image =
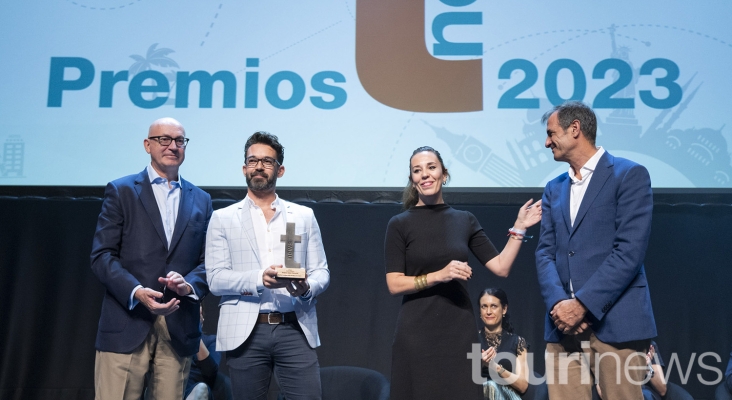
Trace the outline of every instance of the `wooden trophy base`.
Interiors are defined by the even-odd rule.
[[[306,279],[306,272],[304,268],[278,268],[276,273],[277,278],[288,279]]]

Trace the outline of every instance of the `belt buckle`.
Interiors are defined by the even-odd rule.
[[[267,314],[267,320],[268,324],[272,325],[281,324],[283,321],[283,314],[279,312],[272,312]],[[274,314],[278,318],[275,318],[275,322],[272,322],[272,319],[271,319]]]

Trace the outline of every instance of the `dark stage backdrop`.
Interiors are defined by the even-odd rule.
[[[89,252],[101,201],[98,197],[25,197],[0,196],[0,399],[93,399],[94,340],[104,290],[90,270]],[[701,382],[718,380],[713,368],[724,369],[732,342],[732,292],[731,243],[732,205],[711,196],[712,204],[685,201],[699,197],[688,194],[676,196],[656,196],[652,235],[646,259],[646,267],[660,337],[656,340],[668,366],[674,351],[688,380],[683,386],[697,398],[713,398],[713,388]],[[306,204],[313,208],[320,224],[331,273],[331,287],[317,300],[322,345],[318,350],[321,366],[350,365],[374,369],[389,377],[392,335],[401,299],[390,296],[385,285],[383,261],[383,237],[388,220],[400,211],[400,204],[334,201],[331,195]],[[485,286],[503,287],[509,295],[511,317],[517,332],[529,340],[537,371],[544,373],[543,307],[536,277],[533,254],[536,238],[524,246],[509,278],[497,278],[471,260],[475,273],[468,286],[473,300]],[[495,244],[501,248],[521,202],[530,197],[525,191],[493,201],[461,205],[452,200],[453,206],[473,212]],[[215,333],[217,313],[216,297],[210,296],[204,300],[207,317],[203,330]],[[228,194],[213,202],[216,209],[232,203],[237,196]],[[684,383],[677,364],[669,380]],[[717,353],[721,358],[705,357],[700,365],[699,356],[707,351]],[[476,197],[455,195],[453,199],[464,200]],[[529,233],[538,234],[538,226]]]

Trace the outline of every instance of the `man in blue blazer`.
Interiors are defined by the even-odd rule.
[[[91,260],[92,270],[106,289],[96,339],[95,385],[96,399],[141,399],[146,372],[151,371],[148,387],[150,398],[180,400],[191,363],[191,356],[198,351],[201,334],[199,319],[199,301],[208,291],[205,274],[204,259],[205,234],[212,211],[211,196],[180,177],[178,171],[185,158],[185,149],[188,141],[181,123],[171,118],[162,118],[151,124],[144,146],[152,161],[142,172],[112,181],[107,186],[93,241]]]
[[[554,160],[569,163],[569,171],[552,180],[546,185],[542,200],[543,214],[536,258],[538,278],[547,311],[545,334],[549,394],[551,399],[590,399],[593,381],[597,380],[605,399],[642,399],[641,386],[645,377],[645,354],[656,330],[643,262],[649,239],[653,204],[649,173],[644,167],[626,159],[614,157],[595,144],[597,121],[594,112],[581,102],[567,102],[546,113],[543,120],[547,125],[546,147],[552,150]]]

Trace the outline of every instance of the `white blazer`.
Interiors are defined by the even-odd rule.
[[[257,280],[263,274],[250,211],[242,201],[225,208],[214,211],[209,224],[206,238],[205,257],[206,276],[211,293],[221,296],[217,335],[217,350],[224,351],[236,349],[245,341],[252,331],[259,313],[261,292],[257,291]],[[312,294],[309,300],[295,298],[293,302],[298,321],[312,349],[321,345],[317,330],[316,297],[329,286],[329,272],[320,231],[312,209],[279,199],[285,208],[284,217],[286,222],[294,222],[296,226],[296,234],[301,236],[301,243],[295,243],[294,258],[307,271],[307,279]]]

